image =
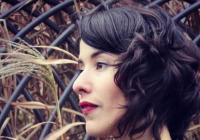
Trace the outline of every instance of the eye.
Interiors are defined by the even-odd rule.
[[[96,64],[96,68],[97,70],[101,70],[107,68],[109,65],[107,63],[101,62],[97,62]]]
[[[79,61],[77,66],[76,67],[77,70],[81,72],[83,71],[84,67],[83,63]]]

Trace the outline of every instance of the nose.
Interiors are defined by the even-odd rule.
[[[90,93],[91,93],[92,89],[91,82],[91,80],[89,76],[88,72],[84,71],[82,71],[79,75],[75,81],[73,85],[73,87],[72,87],[74,92],[79,95],[80,98]]]

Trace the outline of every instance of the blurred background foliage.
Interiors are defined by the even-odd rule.
[[[22,44],[39,45],[55,45],[76,55],[78,55],[78,41],[79,37],[78,33],[77,22],[80,12],[90,12],[96,8],[101,4],[108,8],[107,3],[111,2],[113,7],[132,5],[143,6],[155,1],[151,0],[114,0],[113,4],[111,0],[69,0],[69,5],[64,6],[62,10],[58,10],[48,17],[41,21],[35,26],[31,27],[28,31],[23,33],[22,30],[34,23],[42,14],[49,12],[59,4],[68,1],[66,0],[0,0],[0,15],[1,19],[0,34],[0,38],[14,41]],[[44,125],[28,130],[27,129],[40,122],[37,118],[33,110],[34,109],[42,109],[44,122],[48,120],[53,108],[56,104],[55,98],[53,97],[48,84],[46,84],[38,78],[33,78],[27,82],[25,88],[29,92],[33,99],[34,103],[29,103],[22,93],[11,104],[11,108],[7,117],[4,122],[4,125],[0,126],[0,135],[5,137],[5,128],[7,128],[9,133],[8,137],[12,137],[15,138],[20,135],[19,139],[25,139],[38,140]],[[0,112],[5,106],[5,105],[15,90],[18,84],[24,75],[23,73],[16,75],[3,78],[0,82]],[[198,9],[187,15],[177,23],[189,34],[188,38],[193,39],[200,34],[200,10]],[[162,6],[166,11],[174,17],[199,0],[165,0]],[[67,86],[75,73],[75,65],[68,65],[54,65],[54,69],[66,87]],[[74,108],[71,103],[66,100],[64,107],[61,112],[62,126],[80,120],[74,114],[67,111],[67,108]],[[84,130],[82,126],[75,129],[72,129],[61,138],[65,140],[82,140],[84,136]],[[43,49],[39,48],[38,50],[42,55],[50,60],[53,59],[68,59],[69,57],[58,51],[52,51],[51,54],[48,53],[49,49]],[[199,120],[195,120],[191,125],[191,127],[188,131],[187,136],[190,140],[196,140],[200,139]],[[56,82],[57,94],[58,98],[62,95],[64,90]],[[8,49],[6,43],[0,42],[0,52],[4,52]],[[53,130],[59,129],[60,125],[58,119],[56,119]],[[77,98],[73,95],[69,96],[77,102]],[[62,36],[62,41],[57,41],[60,36]],[[63,32],[67,33],[63,36]],[[27,131],[27,133],[23,133]]]

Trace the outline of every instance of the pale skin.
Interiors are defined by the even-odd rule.
[[[80,102],[89,102],[94,104],[98,106],[93,110],[86,114],[85,113],[86,127],[86,131],[89,135],[97,137],[101,137],[101,139],[106,139],[111,136],[116,136],[118,133],[117,125],[121,117],[125,114],[126,110],[123,106],[126,105],[126,100],[124,96],[122,91],[117,87],[114,81],[114,76],[117,70],[113,65],[117,63],[118,55],[113,54],[104,52],[96,49],[88,45],[82,40],[80,42],[79,67],[82,71],[80,75],[74,83],[73,88],[76,94],[78,94]],[[135,140],[153,140],[152,135],[151,137],[150,129],[147,129],[144,134],[140,137],[135,136],[134,138],[130,138],[125,135],[117,140],[128,140],[138,138]],[[161,140],[171,140],[168,129],[164,126],[161,132]]]

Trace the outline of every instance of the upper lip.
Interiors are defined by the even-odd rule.
[[[85,101],[83,101],[79,103],[79,106],[82,108],[89,106],[95,107],[99,106],[98,105],[91,102]]]

